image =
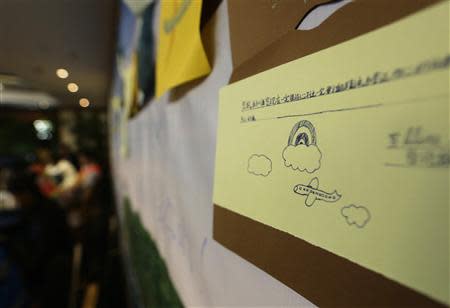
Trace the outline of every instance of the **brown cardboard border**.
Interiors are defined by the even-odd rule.
[[[245,34],[245,20],[241,20],[245,9],[258,11],[258,7],[248,7],[254,1],[249,1],[245,7],[240,1],[239,10],[234,8],[239,0],[228,1],[228,9],[230,16],[230,35],[234,67],[230,82],[235,82],[261,72],[346,41],[374,30],[421,10],[443,0],[356,0],[340,9],[316,28],[308,31],[300,31],[292,29],[248,59],[244,59],[239,47],[249,45],[241,40],[247,37],[236,30],[240,29]],[[339,61],[350,61],[350,59],[335,59]],[[264,16],[261,20],[262,22],[270,17]],[[288,16],[287,21],[292,21],[292,16]],[[382,48],[380,45],[373,48]],[[299,12],[298,8],[293,12]]]
[[[338,306],[353,307],[357,306],[400,307],[445,307],[444,305],[394,281],[350,261],[284,232],[263,224],[214,204],[214,217],[213,238],[221,244],[231,250],[285,284],[318,306]]]

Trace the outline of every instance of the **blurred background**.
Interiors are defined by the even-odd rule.
[[[109,169],[106,107],[110,92],[114,63],[118,13],[118,2],[103,0],[62,1],[58,0],[30,1],[2,0],[0,4],[0,307],[125,307],[131,305],[127,298],[122,261],[118,244],[118,230]]]

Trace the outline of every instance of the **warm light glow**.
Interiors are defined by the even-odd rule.
[[[89,106],[90,104],[89,100],[85,98],[83,98],[79,100],[79,103],[81,107],[85,108]]]
[[[66,79],[69,75],[68,71],[66,69],[60,68],[56,70],[56,74],[59,78],[64,79]]]
[[[79,88],[77,84],[75,83],[70,83],[67,85],[67,89],[71,92],[74,93],[78,91]]]

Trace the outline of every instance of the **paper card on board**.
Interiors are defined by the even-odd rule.
[[[254,221],[260,231],[266,226],[302,242],[312,246],[316,254],[330,253],[326,263],[308,265],[309,280],[296,281],[291,272],[300,265],[287,262],[283,255],[277,255],[277,250],[289,250],[289,247],[264,247],[270,239],[262,238],[256,243],[244,240],[246,233],[240,233],[241,244],[232,231],[246,227],[220,224],[221,215],[215,215],[215,238],[269,272],[276,272],[278,278],[318,304],[329,304],[327,282],[315,267],[333,267],[341,258],[349,261],[356,270],[346,276],[333,278],[337,285],[348,286],[356,297],[370,299],[378,287],[382,296],[389,300],[385,285],[392,284],[406,295],[404,303],[415,297],[433,303],[449,303],[449,194],[449,37],[448,32],[449,2],[445,1],[373,32],[232,84],[221,90],[214,190],[214,202],[217,206]],[[377,281],[370,290],[362,288],[368,282],[360,279],[364,271],[376,274]],[[353,296],[337,289],[334,300],[339,303],[339,296]],[[299,254],[297,262],[306,262],[311,255]],[[321,291],[309,290],[307,284],[316,285]],[[348,281],[352,274],[357,281]]]
[[[207,75],[211,69],[201,40],[200,31],[200,23],[202,4],[203,0],[174,0],[172,1],[161,1],[160,21],[159,30],[159,39],[157,51],[156,76],[156,96],[159,97],[166,91],[176,86],[191,80]]]

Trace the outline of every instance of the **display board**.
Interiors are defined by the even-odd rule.
[[[195,305],[199,306],[312,305],[308,300],[218,243],[212,237],[213,209],[212,203],[213,183],[219,89],[228,83],[232,69],[229,39],[227,4],[224,0],[203,31],[206,53],[213,55],[211,62],[213,69],[210,75],[198,85],[192,85],[184,95],[182,90],[167,93],[157,100],[150,101],[141,112],[129,121],[127,130],[129,147],[128,157],[120,155],[120,130],[116,129],[120,120],[111,107],[111,151],[116,200],[123,200],[128,197],[133,210],[140,216],[141,221],[156,243],[160,253],[166,261],[168,271],[184,305],[189,306]],[[159,18],[157,13],[154,22],[154,29],[158,29]],[[124,208],[119,206],[119,215],[124,218]],[[154,10],[159,13],[159,4]]]
[[[122,224],[130,212],[139,222],[140,232],[148,232],[149,238],[153,239],[183,304],[187,306],[310,306],[332,304],[337,291],[313,287],[322,281],[329,287],[336,286],[336,270],[345,277],[349,273],[340,303],[346,303],[346,299],[355,299],[355,289],[348,287],[363,280],[381,288],[368,297],[369,291],[361,293],[361,303],[385,303],[384,296],[416,299],[417,303],[436,304],[436,297],[441,302],[441,292],[431,300],[415,290],[429,290],[413,283],[415,289],[398,288],[397,284],[386,285],[379,281],[387,278],[352,271],[356,268],[345,259],[334,256],[330,259],[329,250],[312,249],[309,243],[298,249],[298,241],[294,236],[280,237],[272,231],[280,229],[294,235],[296,231],[277,225],[276,219],[260,219],[260,213],[248,213],[234,203],[224,202],[231,194],[225,191],[217,198],[213,196],[216,161],[216,146],[223,153],[238,151],[239,145],[228,143],[218,145],[219,91],[231,81],[237,81],[298,58],[294,55],[302,51],[306,55],[327,47],[321,40],[314,41],[310,50],[297,42],[292,49],[287,39],[273,38],[279,45],[261,39],[258,46],[263,50],[258,54],[247,46],[236,63],[236,55],[231,53],[237,44],[232,35],[231,44],[229,27],[234,13],[229,4],[244,3],[237,1],[223,1],[202,30],[202,40],[211,70],[209,75],[170,90],[157,99],[150,99],[139,113],[129,120],[115,97],[115,107],[110,107],[111,151],[114,182],[119,214]],[[298,186],[287,188],[303,208],[321,212],[324,220],[318,229],[326,229],[329,219],[325,212],[328,206],[333,206],[332,198],[348,201],[348,209],[341,205],[337,214],[343,232],[366,234],[374,227],[379,227],[380,219],[374,205],[346,199],[341,188],[332,187],[329,176],[315,180],[306,176],[315,172],[324,173],[334,150],[327,150],[332,143],[324,132],[333,130],[328,125],[309,119],[295,119],[279,128],[280,140],[268,134],[262,145],[270,141],[284,143],[277,153],[280,159],[284,148],[296,143],[301,129],[316,144],[321,156],[320,163],[297,170],[293,164],[280,167],[272,156],[263,151],[249,152],[242,166],[247,174],[261,181],[277,177],[276,168],[285,168],[287,172],[301,174]],[[358,33],[346,32],[341,40],[332,36],[331,45],[343,42],[418,11],[436,1],[420,1],[397,16],[394,11],[386,13],[387,19]],[[350,14],[359,10],[348,1],[348,5],[311,16],[303,26],[307,29],[337,14]],[[288,272],[283,265],[301,261],[319,271],[319,279],[313,271],[298,272],[292,271],[288,279],[278,274]],[[348,220],[348,210],[369,208],[371,219]],[[153,36],[158,39],[160,0],[154,7]],[[254,1],[275,10],[292,1]],[[326,1],[304,1],[310,5],[303,13]],[[272,88],[255,84],[254,91],[267,92]],[[310,198],[311,189],[322,190],[320,197]],[[279,259],[277,272],[272,270],[280,253],[290,260]],[[271,79],[278,86],[283,87],[280,76]],[[227,157],[222,158],[223,167],[220,172],[225,172]],[[299,36],[295,31],[289,31],[287,38]],[[276,228],[261,227],[256,220]],[[271,34],[282,34],[285,28],[281,28]],[[361,74],[371,72],[370,67],[361,70]],[[256,256],[254,248],[259,243],[260,250]],[[245,137],[236,132],[236,141]],[[339,76],[328,76],[327,81],[334,80]],[[315,244],[320,244],[328,239],[320,238]],[[303,290],[296,283],[302,278]],[[120,200],[129,200],[125,208]],[[311,288],[305,287],[309,281],[314,283]],[[257,98],[248,93],[248,100]],[[278,239],[268,246],[270,239]],[[309,85],[315,89],[318,84]]]

